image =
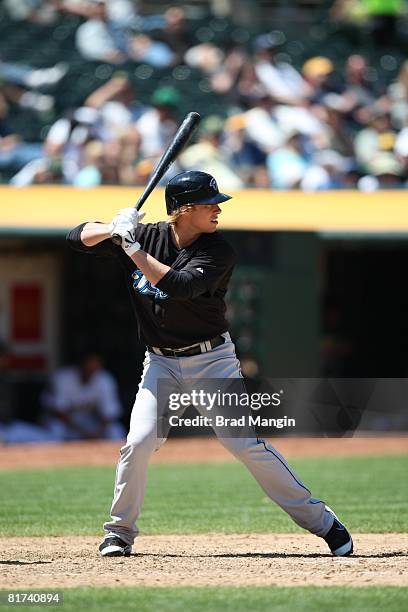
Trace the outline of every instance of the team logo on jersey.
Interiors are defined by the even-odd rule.
[[[214,189],[214,190],[218,190],[218,186],[215,178],[212,178],[210,182],[210,187]]]
[[[152,297],[157,300],[163,300],[168,298],[168,294],[163,292],[153,285],[148,281],[141,271],[137,269],[132,273],[133,283],[133,289],[138,293]]]

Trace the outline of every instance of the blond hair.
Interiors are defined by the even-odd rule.
[[[182,206],[174,211],[168,218],[168,223],[172,224],[176,224],[179,218],[184,214],[188,212],[192,207],[192,205],[182,205]]]

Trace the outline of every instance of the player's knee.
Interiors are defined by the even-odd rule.
[[[135,437],[128,437],[125,446],[121,448],[120,452],[123,459],[124,458],[134,456],[146,453],[152,453],[158,445],[158,441],[156,436],[151,434],[147,434],[147,435]]]
[[[250,456],[251,450],[256,441],[246,438],[224,438],[220,441],[226,449],[230,452],[238,459],[245,462],[248,458]]]

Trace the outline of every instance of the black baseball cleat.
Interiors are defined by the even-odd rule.
[[[328,545],[333,555],[338,556],[349,556],[353,551],[353,541],[351,536],[345,527],[340,522],[338,519],[334,518],[333,524],[331,528],[324,538]]]
[[[130,556],[132,548],[132,546],[128,544],[116,535],[112,534],[113,535],[107,535],[105,539],[99,547],[100,555],[103,557],[111,557]]]

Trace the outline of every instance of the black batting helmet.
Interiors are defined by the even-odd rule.
[[[219,192],[215,178],[209,174],[199,171],[187,171],[179,174],[172,178],[166,186],[165,195],[167,213],[170,215],[176,210],[183,205],[192,204],[218,204],[231,199],[231,196]]]

